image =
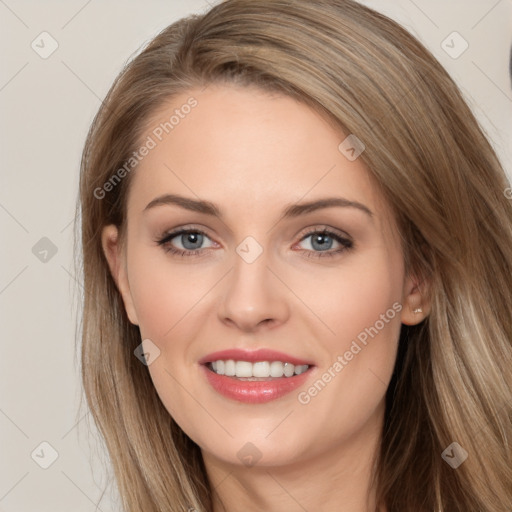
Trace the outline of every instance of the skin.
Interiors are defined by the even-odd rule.
[[[115,225],[103,228],[103,247],[131,322],[140,327],[142,339],[150,339],[161,352],[148,369],[164,406],[188,436],[200,446],[215,496],[214,511],[295,511],[312,510],[358,512],[377,509],[370,481],[373,459],[379,447],[385,395],[393,370],[401,323],[411,325],[421,322],[428,313],[424,285],[404,273],[404,260],[396,225],[361,158],[350,162],[337,148],[347,135],[315,111],[289,97],[231,85],[211,85],[204,90],[194,89],[173,98],[149,119],[147,135],[193,95],[199,103],[140,163],[133,175],[128,199],[126,243],[121,245]],[[253,405],[233,401],[215,393],[202,374],[197,360],[211,352],[234,347],[252,349],[268,347],[314,361],[316,368],[304,387],[275,401]],[[298,403],[298,392],[308,389],[350,346],[357,335],[376,322],[396,302],[403,307],[308,404]],[[191,225],[206,232],[199,256],[176,256],[155,242],[167,231]],[[287,220],[280,219],[285,205],[336,196],[362,203],[373,212],[372,217],[355,208],[329,207]],[[222,211],[223,219],[164,204],[144,211],[149,202],[166,192],[213,201]],[[313,257],[322,251],[306,233],[309,228],[327,228],[352,238],[355,247],[332,257]],[[264,249],[260,256],[249,265],[235,249],[249,235]],[[262,457],[252,466],[246,466],[236,454],[250,441]],[[187,250],[194,243],[185,236],[176,236],[168,245]],[[325,251],[332,252],[343,246],[330,237]],[[421,305],[423,313],[412,312]]]

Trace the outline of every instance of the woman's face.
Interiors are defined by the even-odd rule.
[[[141,141],[147,148],[133,172],[128,202],[126,248],[119,250],[113,225],[104,229],[104,248],[121,291],[130,321],[139,326],[149,360],[148,370],[163,404],[185,433],[201,447],[205,456],[225,463],[274,466],[300,462],[375,438],[383,420],[384,398],[393,369],[401,323],[414,324],[424,316],[412,313],[420,298],[412,280],[404,275],[403,257],[396,225],[357,153],[362,148],[353,144],[353,139],[342,133],[311,109],[291,98],[228,85],[211,85],[203,90],[195,89],[174,98],[151,119]],[[241,375],[268,375],[251,381]],[[215,361],[219,374],[214,374],[208,363]],[[211,355],[226,350],[243,351],[232,354]],[[295,376],[267,377],[284,372]],[[333,201],[327,208],[319,201]],[[225,375],[236,371],[240,377]]]

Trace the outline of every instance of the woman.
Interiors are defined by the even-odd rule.
[[[180,20],[161,32],[118,76],[91,127],[83,154],[80,186],[84,277],[83,378],[88,403],[109,451],[126,511],[299,511],[509,511],[512,507],[512,373],[512,209],[505,172],[452,79],[418,41],[390,19],[350,0],[226,0],[203,15]]]

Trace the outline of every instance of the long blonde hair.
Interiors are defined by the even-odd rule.
[[[361,156],[393,211],[403,242],[406,269],[429,281],[430,314],[419,326],[402,326],[395,371],[386,398],[386,414],[375,480],[379,501],[391,512],[502,512],[512,510],[512,202],[506,198],[507,178],[494,152],[452,79],[426,48],[394,21],[351,0],[226,0],[202,15],[193,15],[166,28],[126,65],[115,81],[92,124],[83,151],[80,181],[80,203],[84,293],[82,329],[82,375],[87,402],[108,450],[125,510],[146,512],[196,510],[202,512],[212,511],[212,494],[199,448],[178,426],[159,400],[148,372],[132,352],[141,342],[140,330],[129,322],[102,250],[101,231],[106,224],[116,224],[124,235],[129,174],[100,199],[96,193],[128,160],[140,143],[149,116],[176,94],[211,83],[231,82],[286,94],[324,114],[347,134],[355,134],[367,146]],[[469,455],[456,470],[443,460],[442,452],[456,441]]]

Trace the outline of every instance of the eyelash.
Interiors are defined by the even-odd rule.
[[[311,258],[316,258],[333,257],[342,253],[353,249],[354,245],[352,241],[347,238],[343,238],[338,234],[326,228],[324,229],[313,229],[304,234],[300,241],[301,242],[313,234],[327,235],[341,244],[341,248],[333,251],[325,252],[321,251],[303,250],[307,253],[306,257]],[[205,249],[185,250],[178,249],[169,244],[170,241],[180,235],[195,233],[203,235],[209,238],[205,232],[199,229],[182,229],[166,234],[162,237],[156,240],[156,243],[164,248],[164,251],[178,256],[189,257],[197,255]]]

